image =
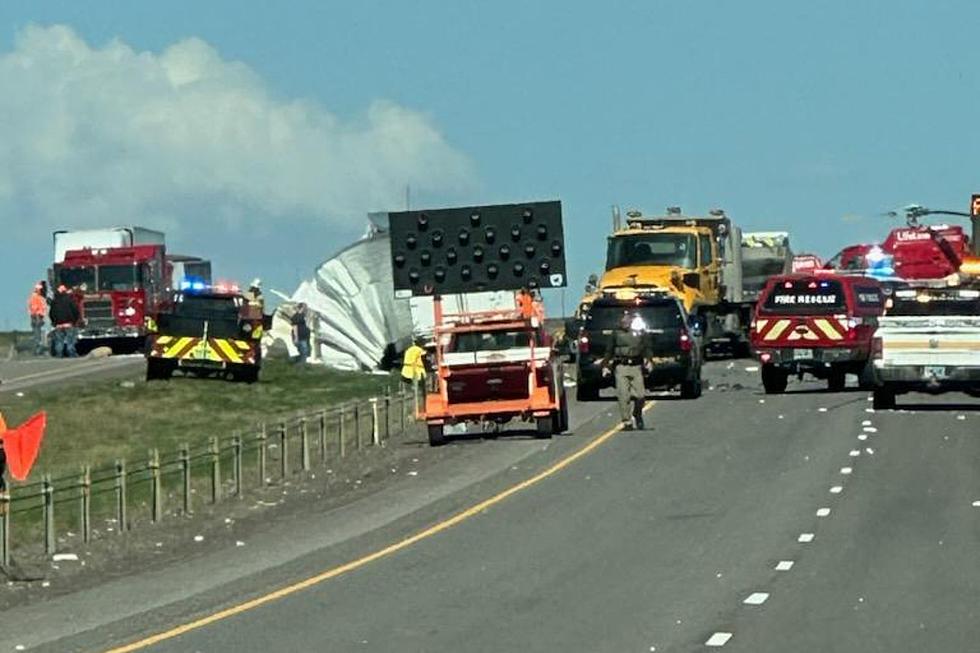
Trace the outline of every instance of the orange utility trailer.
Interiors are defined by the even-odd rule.
[[[568,407],[561,361],[551,347],[551,339],[545,329],[541,304],[527,302],[519,295],[514,310],[443,315],[440,297],[435,297],[435,385],[427,394],[418,418],[426,420],[430,444],[436,446],[445,444],[445,426],[463,423],[488,424],[493,430],[512,420],[534,422],[537,437],[549,438],[568,429]]]

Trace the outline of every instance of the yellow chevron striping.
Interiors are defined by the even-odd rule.
[[[215,339],[213,342],[213,346],[226,356],[228,361],[234,363],[242,363],[242,358],[230,341],[222,339]]]
[[[790,325],[791,321],[787,319],[783,319],[777,321],[769,332],[764,338],[764,340],[769,341],[777,339],[785,330]]]
[[[769,322],[769,320],[763,319],[758,319],[756,323],[756,333],[762,333],[765,327]]]
[[[813,321],[816,326],[828,339],[837,341],[843,339],[843,336],[825,319],[814,319]]]

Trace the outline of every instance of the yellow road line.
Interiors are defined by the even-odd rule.
[[[621,431],[620,425],[606,431],[586,445],[539,473],[447,519],[398,542],[360,558],[269,593],[140,640],[105,651],[105,653],[130,653],[163,642],[275,601],[362,567],[370,563],[395,553],[453,527],[475,516],[489,508],[557,473],[590,453]],[[654,406],[656,402],[650,402],[645,408],[645,412]]]

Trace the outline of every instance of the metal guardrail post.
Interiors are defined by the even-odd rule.
[[[186,443],[181,445],[179,452],[179,460],[181,469],[183,502],[183,511],[185,515],[192,514],[191,474],[191,463],[189,447]]]
[[[148,464],[148,468],[150,473],[151,488],[151,522],[156,523],[162,518],[162,495],[159,451],[155,448],[150,451]]]
[[[288,431],[286,422],[281,422],[279,428],[280,460],[280,465],[281,477],[284,482],[288,474]]]
[[[0,492],[0,564],[6,565],[10,564],[11,524],[11,497],[9,493],[5,492]]]
[[[391,436],[391,408],[392,404],[390,392],[390,388],[386,388],[384,398],[384,436],[386,440],[390,440]]]
[[[209,441],[210,466],[211,470],[211,500],[212,504],[219,503],[221,496],[220,454],[220,448],[218,436],[212,436]]]
[[[121,534],[126,530],[127,513],[126,478],[126,468],[125,461],[120,459],[116,461],[115,489],[116,491],[116,513],[118,525],[117,532]]]
[[[236,497],[242,497],[242,456],[243,452],[242,439],[241,434],[235,433],[232,440],[233,458],[233,466],[235,493]]]
[[[404,433],[406,429],[406,394],[404,385],[401,385],[399,393],[399,400],[400,428],[400,432]]]
[[[380,445],[380,426],[378,397],[373,397],[369,399],[371,408],[372,442],[374,446]]]
[[[321,464],[325,463],[327,459],[326,423],[326,410],[320,410],[318,417],[318,441],[320,456],[320,460]]]
[[[49,475],[44,475],[42,481],[42,512],[44,533],[43,534],[45,555],[52,555],[56,550],[54,515],[54,489]]]
[[[83,539],[83,542],[87,543],[91,541],[91,491],[92,487],[90,466],[86,465],[82,469],[80,481],[80,505],[79,524]]]
[[[362,442],[360,418],[360,405],[355,401],[353,406],[354,422],[354,429],[356,450],[360,451],[363,445]]]
[[[346,410],[344,405],[341,405],[339,411],[338,446],[339,450],[339,454],[342,459],[346,454],[346,424],[345,426],[346,418]]]
[[[258,445],[258,466],[260,478],[260,487],[264,487],[267,483],[267,441],[268,439],[267,426],[264,422],[257,437]]]
[[[300,419],[301,457],[301,467],[304,472],[310,470],[310,461],[309,442],[307,422],[306,417]]]

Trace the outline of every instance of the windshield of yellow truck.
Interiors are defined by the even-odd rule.
[[[606,270],[629,266],[674,266],[684,268],[696,268],[696,237],[691,234],[665,233],[643,233],[624,236],[617,236],[609,239]]]

